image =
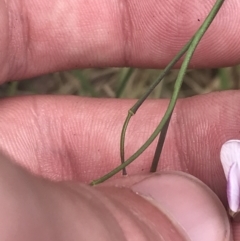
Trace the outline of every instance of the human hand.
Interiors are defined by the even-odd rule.
[[[2,83],[7,80],[24,78],[53,71],[80,67],[107,66],[116,66],[163,67],[190,37],[201,23],[197,19],[204,19],[214,2],[213,0],[197,5],[191,1],[179,2],[171,0],[166,3],[157,5],[155,1],[144,3],[131,1],[128,6],[122,6],[114,1],[105,3],[73,1],[53,3],[30,1],[24,3],[13,1],[0,1],[0,27],[2,34],[0,45],[2,71],[0,77]],[[118,142],[121,126],[128,109],[134,101],[130,100],[103,100],[72,97],[32,96],[1,100],[0,107],[2,115],[0,121],[0,145],[2,152],[35,174],[53,180],[70,180],[86,182],[100,176],[119,164]],[[197,177],[211,187],[226,206],[226,184],[219,158],[220,147],[226,140],[239,138],[238,120],[240,113],[238,109],[239,93],[235,91],[201,96],[179,101],[173,116],[161,160],[159,170],[167,170],[171,169],[185,171]],[[192,67],[212,67],[230,65],[238,63],[240,54],[239,39],[240,31],[238,26],[240,3],[235,0],[226,2],[198,48],[192,62]],[[126,145],[127,155],[133,153],[149,135],[162,116],[167,104],[166,99],[157,101],[148,101],[130,125]],[[128,169],[129,174],[139,174],[148,172],[154,148],[153,145],[133,164]],[[237,223],[233,225],[236,239],[239,228]]]

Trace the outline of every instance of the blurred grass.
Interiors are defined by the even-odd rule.
[[[20,95],[39,94],[52,94],[75,95],[93,97],[122,98],[139,98],[156,78],[162,70],[150,69],[118,68],[106,68],[102,69],[96,68],[94,69],[88,69],[59,72],[37,77],[30,79],[17,82],[6,83],[0,87],[0,97]],[[236,89],[240,89],[240,65],[228,68],[193,70],[188,70],[188,71],[184,79],[183,85],[180,93],[180,97],[187,97],[211,92],[219,90]],[[173,86],[178,72],[177,70],[173,70],[166,76],[162,82],[152,93],[150,98],[170,98],[173,90]]]

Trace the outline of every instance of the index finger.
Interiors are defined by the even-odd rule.
[[[82,0],[38,1],[28,0],[22,1],[0,0],[0,29],[3,33],[0,45],[1,56],[0,61],[3,70],[0,77],[0,81],[25,78],[46,73],[65,69],[113,66],[127,66],[161,68],[165,66],[170,60],[191,37],[204,20],[216,0],[198,1],[187,0],[183,1],[172,0],[166,1],[162,0],[158,1],[151,0],[147,1],[134,0],[130,1],[103,0],[99,2],[95,0],[86,1]],[[227,0],[201,43],[191,63],[191,67],[212,67],[232,65],[240,62],[240,30],[239,26],[240,18],[240,2],[236,0]]]

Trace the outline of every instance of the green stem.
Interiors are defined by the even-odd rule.
[[[12,82],[11,82],[7,90],[8,94],[8,96],[14,96],[15,95],[18,88],[19,81],[18,83],[18,81],[14,81]]]
[[[162,151],[166,136],[169,124],[171,119],[172,113],[171,113],[167,120],[167,121],[164,125],[159,136],[159,138],[155,152],[154,156],[150,170],[150,172],[156,172],[158,165],[160,157]]]
[[[130,78],[134,71],[134,69],[132,68],[123,68],[121,72],[120,85],[117,91],[116,92],[116,98],[120,98],[125,89],[128,82]]]
[[[137,152],[134,153],[130,158],[110,172],[98,179],[91,182],[90,185],[95,185],[103,182],[111,177],[120,171],[128,165],[144,152],[147,147],[151,144],[160,132],[163,127],[171,114],[175,106],[177,99],[179,91],[181,87],[186,70],[194,52],[198,44],[212,22],[222,5],[224,1],[225,0],[217,0],[211,11],[195,35],[190,45],[178,75],[176,82],[175,82],[173,94],[168,106],[166,112],[161,121],[153,133]]]
[[[120,147],[121,164],[122,163],[124,163],[125,157],[125,153],[124,149],[125,143],[125,139],[127,127],[129,123],[132,116],[136,114],[137,111],[142,104],[154,89],[169,72],[174,65],[179,61],[181,57],[185,54],[189,47],[193,39],[193,37],[178,53],[173,59],[165,68],[154,82],[148,89],[145,93],[130,109],[124,123],[121,134]],[[123,174],[126,174],[126,170],[124,168],[123,170]]]
[[[124,152],[125,138],[125,136],[127,127],[131,118],[134,114],[130,109],[128,112],[128,113],[127,117],[123,125],[123,128],[121,133],[120,144],[120,148],[121,152],[120,150],[121,163],[124,163],[124,154],[125,156]],[[122,169],[122,174],[125,175],[127,175],[126,167]]]

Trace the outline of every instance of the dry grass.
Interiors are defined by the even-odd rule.
[[[19,82],[14,82],[5,84],[0,87],[0,96],[2,97],[16,95],[43,94],[54,94],[73,95],[97,97],[103,97],[112,98],[116,97],[127,98],[139,98],[153,81],[154,81],[161,71],[162,70],[146,69],[112,68],[108,68],[104,69],[89,69],[61,72],[46,75]],[[186,97],[210,92],[218,90],[235,89],[240,89],[240,66],[236,66],[231,68],[215,69],[189,70],[186,74],[182,88],[180,93],[180,97]],[[163,81],[152,93],[150,98],[170,98],[178,71],[174,70],[169,74],[167,75]]]

